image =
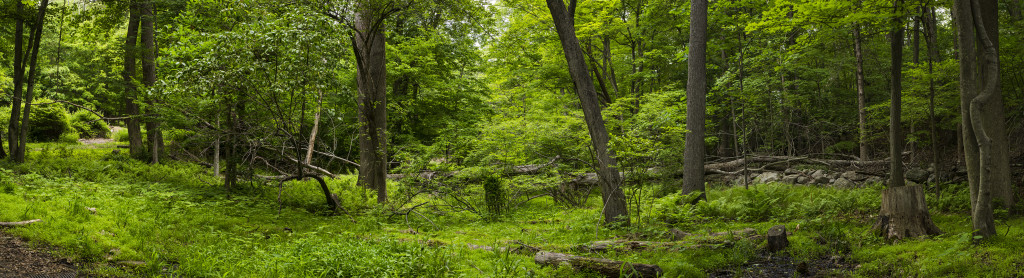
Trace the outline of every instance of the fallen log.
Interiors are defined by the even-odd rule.
[[[565,265],[569,266],[579,271],[584,271],[593,272],[608,277],[658,277],[662,275],[663,271],[659,266],[651,264],[646,264],[632,263],[599,258],[593,258],[577,256],[568,254],[547,252],[542,251],[537,253],[534,257],[535,262],[540,265],[556,266]]]
[[[548,162],[544,164],[533,164],[513,166],[504,174],[511,176],[540,174],[539,173],[543,170],[556,164],[554,163],[561,158],[557,155]],[[424,172],[405,174],[388,174],[386,179],[399,180],[407,178],[417,178],[427,180],[431,180],[435,178],[457,176],[461,171],[422,171]]]
[[[8,227],[21,226],[37,222],[41,222],[43,220],[39,219],[34,219],[32,220],[23,221],[17,222],[0,222],[0,227]]]

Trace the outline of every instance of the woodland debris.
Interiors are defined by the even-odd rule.
[[[0,222],[0,227],[8,227],[21,226],[37,222],[41,222],[43,220],[39,219],[34,219],[32,220],[23,221],[17,222]]]
[[[596,273],[608,277],[658,277],[662,275],[663,271],[659,266],[651,264],[646,264],[632,263],[599,258],[594,258],[584,257],[561,253],[546,252],[542,251],[537,253],[534,257],[535,262],[540,265],[556,266],[563,265],[570,266],[579,271],[586,271]]]
[[[676,229],[669,230],[670,238],[672,241],[676,241],[681,240],[684,238],[695,236],[700,236],[715,237],[728,236],[749,237],[753,237],[757,235],[756,229],[751,228],[747,228],[739,230],[710,233],[705,235],[689,233]]]
[[[786,231],[785,225],[777,225],[770,228],[767,233],[767,252],[775,252],[779,251],[788,247],[789,243]]]

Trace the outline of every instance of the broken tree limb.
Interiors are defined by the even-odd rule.
[[[37,222],[41,222],[43,220],[39,219],[34,219],[32,220],[23,221],[17,222],[0,222],[0,227],[10,227],[21,226]]]
[[[632,263],[599,258],[594,258],[584,257],[567,254],[541,251],[537,253],[534,257],[535,262],[540,265],[556,266],[567,265],[579,271],[586,271],[600,274],[606,277],[658,277],[664,273],[659,266],[651,264],[646,264]]]

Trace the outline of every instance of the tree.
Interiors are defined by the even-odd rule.
[[[707,92],[707,67],[704,63],[707,50],[708,0],[691,0],[690,5],[690,37],[689,58],[687,59],[688,69],[686,81],[686,129],[690,131],[686,133],[686,148],[683,155],[683,194],[688,194],[695,191],[701,191],[701,199],[708,199],[704,192],[704,115],[707,109],[705,100]]]
[[[143,84],[147,88],[152,88],[156,82],[156,61],[157,51],[155,41],[155,30],[154,23],[155,19],[154,4],[152,0],[148,0],[139,4],[141,13],[140,18],[141,39],[143,46],[142,62]],[[162,132],[160,129],[160,121],[153,116],[149,116],[145,124],[146,126],[151,158],[151,163],[155,164],[159,163],[159,158],[160,150],[163,144]],[[151,99],[147,100],[148,108],[147,110],[148,114],[155,114],[154,101]]]
[[[129,136],[129,152],[134,157],[142,157],[144,153],[142,142],[142,136],[140,122],[138,118],[140,113],[138,104],[136,103],[137,97],[137,89],[135,84],[136,66],[136,49],[138,42],[138,37],[140,26],[141,15],[140,4],[135,1],[130,1],[129,6],[129,18],[125,40],[124,49],[124,65],[122,73],[124,91],[123,95],[125,120],[126,129]]]
[[[866,98],[865,91],[865,78],[863,68],[863,61],[862,38],[861,28],[859,23],[854,23],[854,48],[856,60],[856,81],[858,105],[858,126],[859,158],[862,160],[869,160],[869,152],[867,139],[868,135],[867,124]]]
[[[609,137],[601,113],[601,105],[592,79],[589,73],[576,33],[574,19],[577,0],[570,0],[568,10],[562,0],[547,0],[547,5],[553,19],[556,31],[559,37],[571,77],[583,110],[585,121],[587,125],[598,166],[597,170],[604,206],[602,210],[606,222],[629,225],[630,221],[627,210],[625,196],[621,188],[622,178],[618,170],[614,152],[608,148]]]
[[[22,47],[24,43],[24,25],[22,16],[23,6],[22,1],[14,1],[16,7],[15,22],[14,45],[13,84],[14,82],[11,112],[9,122],[8,139],[9,143],[8,145],[11,156],[17,157],[20,136],[18,136],[18,128],[20,124],[20,115],[24,69],[24,60]]]
[[[904,180],[902,156],[904,140],[901,127],[902,61],[904,27],[901,20],[903,9],[903,0],[896,0],[894,4],[892,29],[890,33],[891,43],[891,64],[892,84],[890,88],[891,101],[890,106],[890,175],[889,188],[883,190],[881,210],[878,221],[873,228],[878,235],[891,239],[900,239],[942,233],[931,220],[925,201],[922,187],[918,185],[910,186],[905,186]]]
[[[1000,91],[998,19],[997,0],[956,0],[954,10],[955,21],[958,27],[958,40],[960,64],[960,97],[965,159],[967,164],[970,192],[972,223],[976,235],[988,237],[996,234],[994,222],[992,198],[998,198],[1007,206],[1013,205],[1013,200],[1009,170],[1008,149],[1004,119],[1002,95]]]
[[[386,177],[387,173],[387,142],[386,125],[387,119],[386,104],[386,77],[387,73],[385,51],[384,21],[389,14],[396,11],[395,3],[391,1],[384,3],[361,1],[357,5],[358,11],[354,18],[353,50],[356,56],[358,96],[357,104],[358,108],[360,159],[359,175],[357,183],[367,188],[377,190],[377,203],[385,203],[387,199]]]
[[[18,129],[17,133],[11,133],[10,137],[18,136],[18,142],[16,150],[11,153],[15,162],[21,163],[25,161],[26,153],[26,145],[28,137],[30,122],[30,114],[32,102],[34,95],[34,89],[37,83],[36,78],[38,74],[38,54],[43,33],[43,27],[49,0],[42,0],[39,4],[36,20],[29,40],[30,50],[27,63],[29,63],[28,69],[29,75],[27,81],[27,89],[23,96],[24,109]],[[16,121],[16,110],[12,108],[12,121]],[[16,68],[19,73],[24,68]],[[23,59],[21,66],[24,67],[25,62]]]

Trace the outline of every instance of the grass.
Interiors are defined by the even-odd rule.
[[[40,218],[45,221],[5,231],[36,242],[57,246],[62,254],[82,265],[86,274],[104,276],[269,277],[569,277],[588,276],[563,268],[540,267],[531,257],[509,251],[472,249],[467,245],[510,246],[517,242],[547,250],[572,253],[576,245],[619,237],[656,240],[672,227],[693,233],[726,231],[752,227],[762,233],[773,225],[784,224],[793,233],[788,254],[799,263],[831,256],[849,257],[857,265],[837,276],[1008,277],[1024,275],[1023,219],[1018,217],[998,220],[1001,237],[975,243],[970,234],[970,218],[962,212],[964,187],[948,187],[940,200],[928,195],[935,223],[947,233],[941,236],[888,243],[872,235],[869,230],[878,207],[879,187],[840,189],[772,184],[741,188],[716,188],[709,191],[710,202],[679,206],[677,193],[658,198],[646,195],[631,204],[634,226],[612,230],[599,224],[600,196],[591,196],[584,207],[574,208],[554,203],[550,197],[535,198],[496,218],[450,207],[461,203],[424,194],[415,195],[405,207],[426,203],[413,213],[392,216],[393,208],[376,206],[372,193],[355,186],[355,177],[347,174],[327,181],[352,216],[327,214],[322,194],[312,181],[290,183],[284,189],[279,207],[277,183],[250,182],[228,194],[208,170],[196,165],[171,161],[161,165],[149,165],[110,153],[110,146],[52,145],[35,145],[27,164],[16,165],[0,161],[0,222]],[[739,268],[757,257],[764,242],[739,239],[724,239],[726,243],[688,249],[586,254],[590,256],[661,265],[667,277],[701,277],[714,270]],[[483,208],[483,194],[478,185],[464,184],[465,204]],[[419,187],[392,182],[389,194],[396,201]],[[118,261],[145,261],[145,267],[125,266]],[[519,178],[503,181],[507,187],[526,182]],[[626,190],[632,194],[648,194],[656,190]]]

